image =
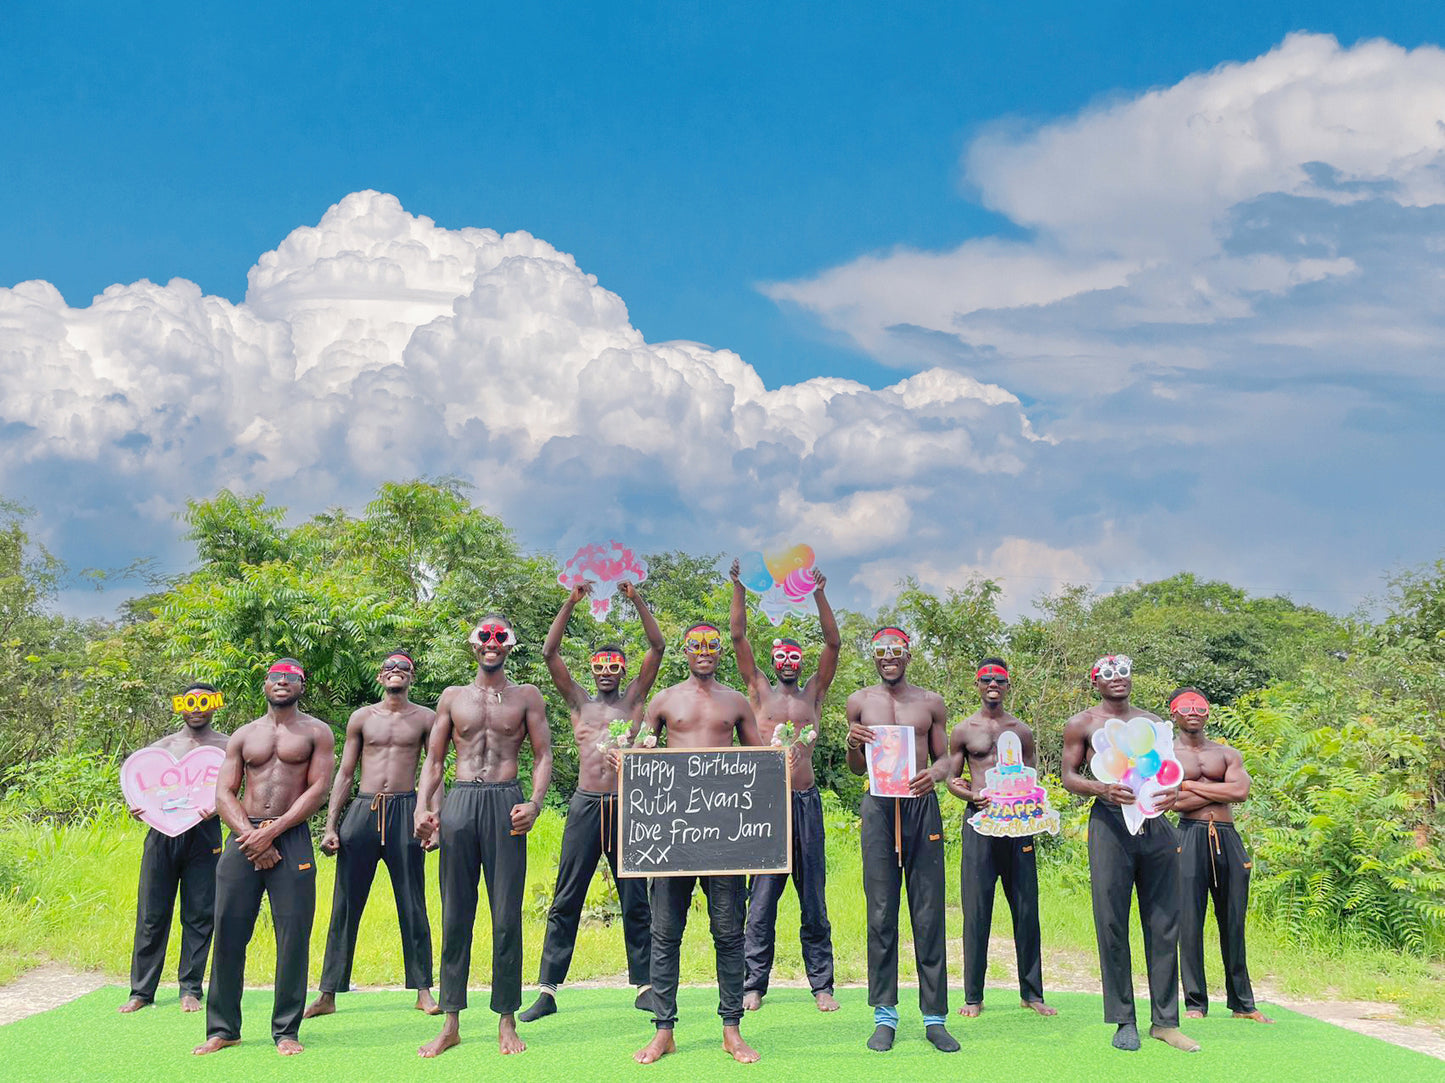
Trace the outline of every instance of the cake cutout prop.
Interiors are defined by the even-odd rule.
[[[1093,752],[1090,762],[1091,772],[1102,782],[1123,784],[1135,794],[1135,803],[1120,806],[1127,827],[1131,834],[1138,834],[1145,820],[1159,816],[1163,812],[1153,803],[1160,791],[1179,786],[1183,778],[1182,765],[1174,755],[1173,728],[1170,723],[1140,716],[1129,720],[1113,719],[1093,734],[1091,741]]]
[[[1046,832],[1057,835],[1060,829],[1060,814],[1050,806],[1047,793],[1038,783],[1036,770],[1023,764],[1021,741],[1016,733],[1005,731],[997,738],[997,763],[985,772],[985,786],[981,793],[989,801],[985,807],[969,818],[969,823],[980,834],[999,837],[1024,837]]]

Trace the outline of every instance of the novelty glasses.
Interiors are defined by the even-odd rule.
[[[590,664],[592,673],[596,676],[607,675],[620,675],[625,672],[626,667],[624,658],[619,654],[608,654],[604,653],[595,655],[591,659]]]
[[[683,649],[685,653],[696,655],[715,655],[720,653],[721,647],[721,637],[717,631],[708,629],[694,629],[686,634],[683,643]]]
[[[471,641],[478,646],[486,646],[495,645],[503,647],[511,647],[517,642],[513,631],[509,626],[498,624],[484,624],[478,626],[471,635]]]
[[[772,659],[776,668],[786,665],[801,666],[803,654],[800,648],[789,646],[783,646],[772,649]]]
[[[908,647],[902,644],[884,643],[875,643],[872,651],[876,660],[883,660],[902,659],[907,653]]]
[[[1110,680],[1116,678],[1128,678],[1131,674],[1131,660],[1126,656],[1118,655],[1099,660],[1095,668],[1095,676],[1100,680]]]

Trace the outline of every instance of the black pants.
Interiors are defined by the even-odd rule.
[[[322,993],[348,992],[359,926],[379,861],[385,861],[390,877],[398,916],[405,981],[407,989],[430,989],[433,983],[431,933],[425,905],[425,852],[414,834],[415,791],[392,794],[358,794],[348,807],[339,829],[340,839],[330,921],[320,984]]]
[[[651,879],[652,940],[651,971],[655,1012],[654,1021],[658,1029],[674,1029],[676,1018],[681,946],[694,887],[699,882],[705,894],[715,951],[719,1002],[718,1013],[726,1027],[740,1025],[745,967],[744,959],[745,879],[741,876],[676,876]]]
[[[212,939],[216,868],[222,845],[220,820],[214,817],[201,822],[177,837],[170,837],[152,828],[145,838],[139,879],[131,974],[131,997],[153,1001],[161,976],[178,889],[182,927],[178,977],[181,994],[200,998]]]
[[[600,857],[605,855],[617,887],[623,914],[623,929],[630,983],[640,987],[649,983],[651,947],[651,915],[645,878],[617,879],[617,793],[598,793],[576,790],[571,798],[563,836],[553,901],[549,911],[539,971],[539,983],[555,988],[565,981],[573,955],[581,912]]]
[[[1233,823],[1181,818],[1179,823],[1182,900],[1179,940],[1180,964],[1186,1009],[1208,1013],[1208,998],[1204,964],[1204,925],[1209,896],[1213,900],[1224,966],[1227,1006],[1233,1012],[1254,1012],[1256,1008],[1246,962],[1245,930],[1251,863]]]
[[[1092,902],[1100,960],[1106,1022],[1118,1024],[1135,1022],[1129,930],[1133,893],[1137,886],[1151,1004],[1151,1018],[1154,1026],[1178,1027],[1178,957],[1180,892],[1178,832],[1163,816],[1145,820],[1138,836],[1129,834],[1119,807],[1096,798],[1091,809],[1088,832],[1088,846]]]
[[[997,882],[1001,881],[1012,918],[1020,994],[1025,1002],[1043,1001],[1038,885],[1033,837],[996,837],[980,834],[965,819],[963,823],[960,875],[964,927],[963,932],[965,1004],[982,1005],[987,963],[987,954]]]
[[[241,997],[244,983],[246,949],[252,937],[264,892],[270,904],[276,944],[272,1033],[273,1040],[297,1039],[307,990],[310,939],[315,909],[315,871],[311,837],[304,822],[286,831],[274,841],[282,860],[270,869],[257,870],[236,844],[234,834],[228,841],[216,867],[215,938],[207,1012],[207,1036],[238,1040],[241,1035]]]
[[[867,913],[867,951],[870,1007],[898,1005],[898,953],[900,890],[906,876],[910,919],[914,940],[921,1013],[940,1016],[948,1011],[946,960],[944,861],[941,819],[936,794],[915,798],[880,798],[870,794],[863,797],[861,811],[862,862]]]
[[[830,925],[825,897],[826,857],[824,827],[820,794],[815,786],[792,794],[792,878],[799,901],[801,915],[800,938],[805,969],[813,995],[833,992],[834,967]],[[774,956],[777,905],[789,878],[785,873],[754,876],[751,881],[745,935],[746,978],[743,989],[766,995]]]
[[[526,835],[511,835],[511,809],[524,801],[517,780],[494,783],[475,781],[455,783],[446,795],[440,817],[440,877],[443,917],[440,1005],[444,1012],[457,1012],[466,1008],[479,880],[484,875],[492,928],[491,1009],[498,1014],[513,1014],[521,1003],[522,911],[526,872]]]

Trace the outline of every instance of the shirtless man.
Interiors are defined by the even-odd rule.
[[[1208,1010],[1203,934],[1207,901],[1212,894],[1224,966],[1227,1005],[1235,1017],[1262,1023],[1274,1022],[1256,1008],[1246,962],[1245,929],[1251,862],[1234,825],[1231,806],[1247,799],[1252,782],[1237,749],[1208,739],[1205,730],[1210,711],[1208,701],[1196,688],[1178,688],[1169,699],[1170,715],[1178,733],[1174,751],[1183,768],[1183,783],[1158,804],[1179,813],[1182,896],[1179,948],[1186,1012],[1188,1018],[1203,1018]]]
[[[479,877],[485,875],[492,927],[491,1009],[499,1015],[499,1050],[504,1054],[521,1053],[526,1047],[516,1033],[515,1014],[521,1003],[522,913],[526,868],[526,837],[540,811],[551,778],[552,750],[543,697],[536,686],[512,684],[503,668],[516,639],[511,625],[501,616],[489,615],[481,620],[468,638],[479,668],[469,685],[447,687],[439,699],[421,776],[415,820],[416,837],[431,846],[439,836],[443,923],[440,1006],[446,1017],[439,1036],[419,1048],[420,1057],[435,1057],[459,1043],[459,1012],[466,1008]],[[519,754],[523,739],[530,741],[533,756],[532,797],[524,802],[518,779]],[[438,814],[437,803],[447,751],[455,745],[456,780]]]
[[[220,822],[213,807],[200,809],[203,819],[179,836],[171,837],[151,828],[145,837],[140,872],[129,998],[117,1011],[130,1014],[152,1003],[159,983],[178,889],[182,928],[179,961],[180,1006],[183,1012],[200,1011],[204,972],[212,938],[216,867],[222,847]],[[167,750],[178,760],[200,746],[226,748],[228,736],[211,728],[216,705],[205,709],[181,709],[182,730],[153,742],[149,747]],[[185,688],[185,697],[198,692],[212,702],[221,698],[213,685],[194,682]],[[141,809],[130,808],[131,815],[139,821]]]
[[[334,766],[334,738],[329,725],[300,711],[297,705],[305,689],[304,671],[297,660],[282,657],[269,668],[263,685],[267,714],[237,729],[229,740],[216,791],[218,814],[232,831],[216,870],[215,940],[207,1014],[207,1040],[192,1052],[202,1056],[239,1043],[246,948],[253,934],[263,892],[269,900],[276,940],[272,1035],[279,1053],[290,1056],[304,1051],[298,1039],[308,975],[310,937],[315,909],[315,866],[307,820],[323,803]]]
[[[909,684],[905,674],[911,657],[907,633],[892,626],[880,629],[871,637],[875,664],[882,682],[855,692],[847,700],[847,762],[854,775],[867,775],[865,747],[876,739],[872,726],[907,726],[913,730],[916,764],[923,765],[909,781],[912,798],[885,798],[864,794],[861,811],[862,860],[867,914],[869,1004],[874,1008],[875,1031],[866,1044],[879,1053],[892,1049],[898,1023],[898,923],[901,881],[905,875],[919,984],[919,1000],[928,1040],[941,1052],[958,1052],[960,1045],[946,1029],[947,1003],[944,861],[941,815],[934,787],[948,776],[950,763],[946,742],[946,708],[941,695]]]
[[[652,1041],[633,1055],[637,1063],[651,1063],[675,1051],[674,1037],[681,945],[695,883],[700,882],[705,895],[715,950],[724,1048],[737,1062],[752,1063],[760,1057],[740,1036],[745,965],[744,959],[745,883],[743,876],[658,876],[651,880],[652,936],[651,974],[656,1033]],[[731,746],[735,737],[743,746],[761,745],[753,710],[742,693],[718,684],[714,678],[722,647],[721,633],[711,624],[697,624],[686,630],[682,645],[691,676],[657,694],[647,709],[645,725],[654,736],[666,731],[668,749]]]
[[[582,908],[600,856],[606,855],[621,902],[629,978],[638,991],[635,1006],[646,1011],[650,1006],[651,915],[644,878],[617,878],[617,772],[600,746],[610,739],[609,723],[626,718],[633,732],[640,725],[648,695],[660,669],[665,642],[657,621],[631,582],[622,582],[620,589],[636,608],[649,644],[636,679],[623,687],[627,661],[620,647],[606,644],[593,652],[590,663],[597,694],[592,696],[574,679],[561,656],[561,642],[573,610],[592,590],[590,581],[575,586],[554,619],[543,648],[543,656],[556,687],[568,705],[578,750],[579,776],[566,819],[552,904],[549,910],[539,973],[539,997],[518,1019],[525,1023],[556,1013],[556,990],[565,981],[573,954]]]
[[[958,1014],[971,1018],[981,1014],[996,882],[1001,879],[1013,921],[1017,968],[1022,1006],[1047,1017],[1057,1014],[1043,999],[1036,857],[1033,837],[993,837],[980,834],[964,817],[960,874],[964,929],[964,972],[965,1002]],[[1004,704],[1010,681],[1006,661],[992,656],[979,663],[975,683],[981,697],[981,709],[954,727],[950,741],[949,791],[969,804],[969,816],[989,803],[983,795],[987,771],[997,764],[997,741],[1004,731],[1018,736],[1024,765],[1036,768],[1036,748],[1031,728],[1006,710]],[[969,780],[961,777],[966,763]]]
[[[814,675],[801,687],[802,647],[794,639],[773,639],[772,662],[779,681],[774,685],[757,667],[748,637],[745,589],[739,578],[740,564],[736,559],[731,565],[732,593],[729,628],[739,670],[764,743],[770,742],[777,726],[791,721],[796,736],[808,725],[821,732],[821,709],[836,671],[841,639],[834,614],[825,596],[826,576],[814,569],[815,597],[824,644]],[[805,970],[819,1011],[835,1011],[839,1006],[833,995],[834,963],[825,892],[826,860],[823,815],[812,762],[814,744],[796,743],[791,768],[792,792],[793,880],[801,912],[800,938]],[[789,878],[784,874],[756,875],[751,881],[745,937],[746,973],[743,1002],[745,1010],[758,1011],[767,992],[774,955],[777,904]]]
[[[1125,655],[1108,654],[1095,661],[1090,678],[1102,701],[1071,718],[1065,725],[1061,770],[1061,783],[1070,793],[1094,797],[1089,819],[1088,846],[1092,900],[1100,962],[1106,1021],[1117,1025],[1111,1044],[1124,1051],[1138,1051],[1140,1044],[1135,1015],[1128,925],[1133,893],[1137,886],[1151,1002],[1151,1035],[1182,1051],[1198,1051],[1199,1044],[1179,1031],[1178,982],[1179,891],[1178,832],[1163,816],[1146,819],[1138,835],[1129,834],[1120,807],[1135,802],[1134,792],[1120,783],[1106,783],[1083,775],[1093,735],[1111,720],[1144,717],[1158,722],[1157,716],[1130,704],[1132,662]]]
[[[386,862],[398,915],[406,987],[417,990],[416,1008],[430,1015],[441,1012],[430,992],[433,982],[431,931],[426,910],[424,849],[414,835],[415,783],[418,765],[435,716],[433,711],[408,699],[416,668],[410,653],[399,649],[386,656],[376,677],[385,692],[381,702],[357,709],[348,721],[340,767],[332,787],[325,830],[320,843],[324,855],[338,857],[331,915],[318,998],[305,1010],[304,1019],[334,1013],[336,993],[348,991],[359,926],[379,860]],[[361,772],[360,793],[347,805],[359,761]]]

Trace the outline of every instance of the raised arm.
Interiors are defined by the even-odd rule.
[[[648,642],[648,650],[643,659],[636,678],[627,687],[624,698],[630,710],[635,710],[636,706],[649,695],[659,673],[665,648],[665,640],[655,617],[638,592],[635,584],[625,581],[619,586],[623,593],[633,604],[637,612]]]
[[[349,797],[362,749],[362,728],[367,708],[362,708],[352,713],[347,725],[341,761],[331,788],[326,823],[319,846],[325,854],[333,855],[340,849],[339,826],[342,812]]]
[[[819,657],[816,670],[808,684],[820,710],[836,674],[841,644],[841,637],[833,610],[825,595],[826,577],[821,571],[815,568],[812,574],[816,585],[814,593],[824,645]]]
[[[540,812],[552,775],[553,758],[550,729],[548,725],[543,697],[535,687],[528,686],[531,694],[526,708],[525,723],[529,741],[533,750],[532,799],[511,808],[512,835],[522,835],[530,830]]]
[[[585,690],[576,682],[561,656],[560,649],[567,624],[576,605],[591,592],[592,583],[585,581],[572,588],[552,622],[543,645],[542,656],[555,686],[569,707],[577,708],[587,697]]]
[[[747,634],[746,590],[740,579],[740,560],[734,559],[729,570],[732,586],[732,593],[729,612],[729,631],[735,654],[739,676],[751,694],[759,676],[753,652]]]

